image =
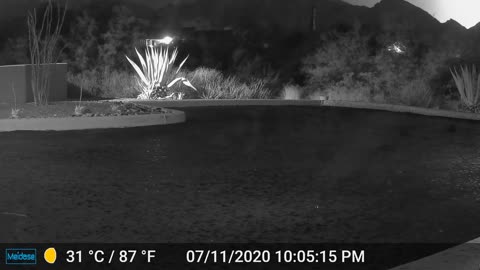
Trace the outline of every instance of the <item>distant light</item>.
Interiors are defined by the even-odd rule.
[[[391,52],[393,52],[399,54],[404,54],[406,51],[406,46],[399,42],[395,42],[395,43],[387,47],[387,50]]]
[[[162,44],[169,45],[173,40],[173,38],[169,36],[168,36],[164,37],[165,38],[159,40],[160,43]]]
[[[170,45],[173,41],[175,39],[171,38],[173,37],[167,36],[161,39],[146,39],[146,45],[150,47],[158,47],[162,45]]]

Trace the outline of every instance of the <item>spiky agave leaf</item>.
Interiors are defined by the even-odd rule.
[[[160,58],[160,66],[159,77],[159,81],[162,82],[164,81],[165,74],[167,73],[168,69],[168,54],[167,56],[168,51],[166,50],[161,50],[160,53],[161,57]]]
[[[473,86],[473,78],[472,73],[475,72],[475,67],[473,67],[472,72],[471,74],[466,66],[465,67],[461,67],[463,79],[464,87],[464,93],[466,98],[470,104],[471,105],[473,105],[472,99],[473,91],[472,92]]]
[[[175,74],[179,74],[178,73],[185,63],[189,56],[187,56],[181,63],[178,68]]]
[[[153,90],[153,87],[151,77],[148,70],[148,60],[149,62],[148,54],[146,54],[146,58],[144,59],[138,51],[136,48],[137,55],[140,60],[142,67],[142,69],[132,60],[127,56],[126,57],[138,75],[140,79],[141,84],[140,86],[142,90],[143,95],[149,96]]]
[[[144,60],[142,55],[141,55],[137,49],[136,47],[135,50],[140,61],[142,66],[143,71],[145,72],[146,70],[146,65],[145,60]]]
[[[463,79],[460,75],[455,67],[454,67],[452,71],[452,69],[450,70],[456,84],[457,88],[458,91],[460,95],[462,100],[466,100],[466,98],[464,92],[464,88]]]
[[[178,50],[176,48],[173,52],[169,63],[170,65],[173,64],[173,63],[175,60],[178,54]]]
[[[196,92],[197,90],[187,79],[183,77],[180,77],[175,79],[167,85],[167,87],[171,87],[172,86],[176,83],[180,82],[180,81],[185,85],[195,90]]]
[[[142,71],[135,62],[133,62],[127,55],[126,57],[127,59],[130,63],[139,76],[143,83],[145,83],[147,86],[149,83],[149,81]]]
[[[146,56],[147,68],[146,73],[151,85],[154,86],[155,84],[154,72],[153,71],[154,65],[153,60],[154,62],[154,58],[152,58],[152,52],[148,49],[145,50]]]
[[[460,66],[460,73],[456,68],[450,69],[450,70],[453,77],[462,101],[466,106],[470,107],[477,106],[480,100],[480,74],[477,74],[477,70],[475,66],[472,66],[471,72],[467,66]]]
[[[191,82],[187,80],[183,80],[182,83],[187,86],[195,90],[195,91],[199,91],[191,84]]]

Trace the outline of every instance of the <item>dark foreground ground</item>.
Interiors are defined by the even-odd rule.
[[[343,109],[299,107],[244,107],[240,108],[186,108],[188,122],[184,124],[133,129],[59,132],[22,132],[0,133],[0,238],[2,242],[294,242],[437,242],[460,243],[480,236],[480,123],[390,113]]]

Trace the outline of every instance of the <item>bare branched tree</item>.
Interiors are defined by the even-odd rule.
[[[67,9],[66,6],[62,9],[59,4],[53,0],[49,0],[40,23],[37,17],[37,10],[35,9],[31,12],[29,12],[27,20],[29,35],[29,46],[32,70],[31,82],[35,105],[47,105],[48,101],[50,84],[50,77],[51,69],[48,64],[56,64],[61,52],[62,51],[57,48]]]

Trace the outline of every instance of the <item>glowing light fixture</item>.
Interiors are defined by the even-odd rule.
[[[171,44],[172,43],[174,39],[171,37],[169,36],[167,36],[161,39],[146,39],[146,46],[149,47],[159,47],[163,45],[167,45],[167,46]]]
[[[387,47],[387,50],[391,52],[393,52],[399,54],[404,54],[406,51],[406,46],[399,42],[395,42],[395,43]]]

